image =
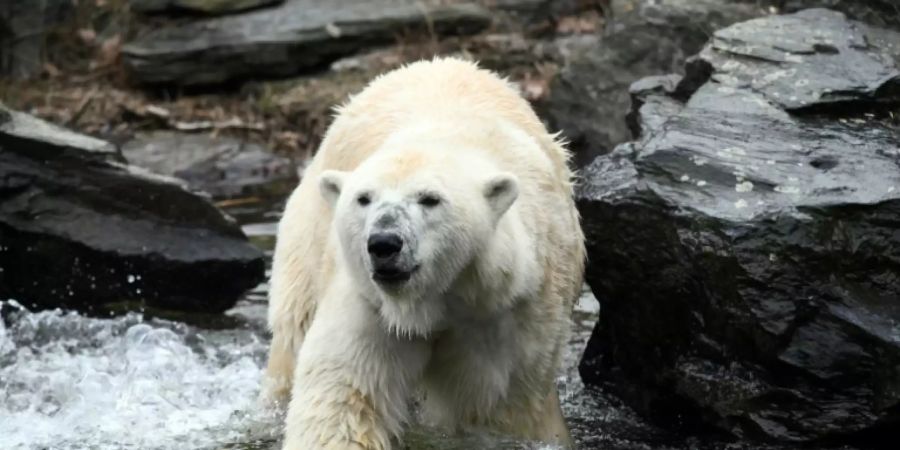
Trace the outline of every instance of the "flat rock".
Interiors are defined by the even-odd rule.
[[[259,145],[228,137],[214,137],[207,134],[189,134],[170,132],[157,132],[141,135],[123,145],[122,151],[128,162],[156,173],[183,179],[193,191],[205,191],[215,198],[224,198],[260,194],[283,185],[296,183],[298,177],[295,165],[289,158],[273,154]]]
[[[128,0],[132,11],[143,13],[172,13],[187,12],[214,15],[228,14],[262,7],[275,5],[284,2],[284,0]]]
[[[257,285],[264,277],[264,254],[248,242],[238,225],[204,198],[191,193],[179,181],[124,164],[120,155],[104,142],[65,131],[34,118],[2,108],[0,115],[0,298],[12,298],[29,307],[44,308],[61,307],[100,311],[120,303],[177,310],[218,312],[230,308],[244,291]]]
[[[764,100],[788,110],[870,98],[882,101],[892,101],[900,98],[900,75],[894,57],[894,52],[900,52],[900,40],[893,41],[887,40],[880,47],[867,36],[866,28],[847,20],[842,13],[823,9],[810,9],[795,14],[763,18],[747,21],[715,32],[710,46],[705,49],[701,57],[713,66],[715,80],[727,85],[745,86],[761,94]]]
[[[26,145],[33,141],[41,141],[56,148],[58,152],[73,154],[88,159],[123,161],[121,155],[114,145],[105,141],[77,133],[55,125],[27,114],[11,110],[0,104],[0,132],[5,142],[11,145],[18,143]]]
[[[342,1],[340,8],[327,0],[288,0],[279,7],[262,9],[242,14],[192,22],[184,25],[155,30],[123,47],[124,61],[139,82],[188,86],[213,84],[256,77],[272,77],[287,76],[322,66],[342,56],[353,53],[360,49],[392,41],[398,32],[407,29],[429,30],[438,34],[456,33],[463,34],[476,32],[488,26],[491,20],[489,11],[475,3],[428,4],[414,0]]]
[[[632,85],[633,109],[628,121],[638,139],[594,160],[582,170],[577,199],[588,241],[588,282],[602,306],[602,315],[580,366],[585,382],[609,387],[637,410],[670,427],[715,429],[736,437],[793,443],[849,442],[866,446],[898,441],[900,413],[900,122],[892,49],[875,41],[900,43],[900,34],[845,19],[839,12],[810,9],[796,14],[751,20],[716,32],[711,43],[686,65],[685,74],[647,78]]]

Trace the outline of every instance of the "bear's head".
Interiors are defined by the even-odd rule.
[[[461,272],[488,246],[500,220],[519,196],[516,176],[496,168],[483,149],[467,147],[465,143],[442,140],[405,139],[401,137],[388,140],[381,149],[351,172],[325,171],[320,178],[320,191],[334,209],[334,224],[343,254],[352,276],[359,283],[364,283],[363,292],[378,292],[381,302],[406,303],[411,309],[424,302],[434,302],[451,288]]]

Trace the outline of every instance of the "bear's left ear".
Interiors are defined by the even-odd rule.
[[[340,195],[346,173],[341,171],[331,170],[326,170],[321,174],[319,181],[319,187],[322,195],[329,204],[334,207]]]
[[[517,179],[514,175],[507,173],[501,173],[494,176],[487,181],[484,190],[484,194],[488,202],[495,213],[497,218],[501,217],[516,200],[518,195],[518,183]]]

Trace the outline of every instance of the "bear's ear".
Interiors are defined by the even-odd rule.
[[[346,173],[346,172],[331,170],[326,170],[321,174],[319,181],[319,187],[322,195],[327,202],[333,207],[336,203],[340,195]]]
[[[486,184],[484,190],[484,194],[488,202],[496,214],[496,217],[501,217],[515,201],[518,195],[518,181],[514,175],[507,173],[501,173],[489,179]]]

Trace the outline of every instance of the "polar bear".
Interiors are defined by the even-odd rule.
[[[413,63],[377,78],[337,111],[336,117],[298,187],[290,197],[279,225],[271,281],[269,322],[273,335],[263,396],[271,401],[289,402],[285,423],[285,450],[388,450],[397,442],[415,399],[421,421],[450,430],[485,430],[568,446],[570,439],[558,402],[555,380],[568,333],[571,310],[583,284],[584,239],[573,200],[567,150],[547,130],[511,84],[472,63],[450,58]]]

